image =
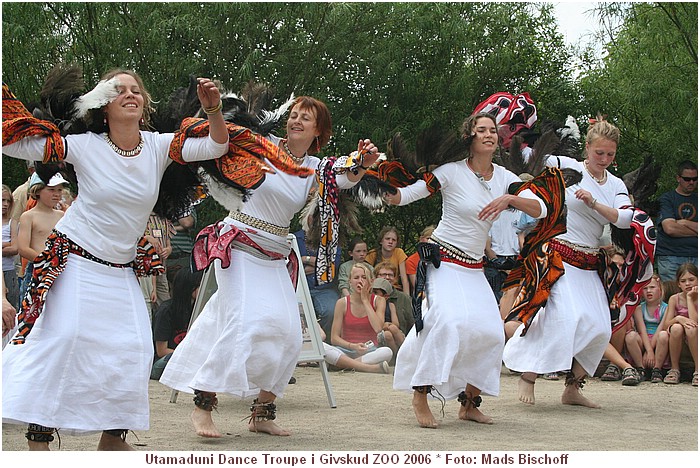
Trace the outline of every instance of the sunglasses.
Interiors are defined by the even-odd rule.
[[[679,176],[686,182],[696,182],[698,181],[698,177],[689,177]]]

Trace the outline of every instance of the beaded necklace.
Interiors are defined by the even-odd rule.
[[[139,136],[139,142],[135,148],[131,150],[123,150],[112,141],[109,135],[109,133],[105,133],[105,139],[108,144],[113,151],[120,155],[124,157],[131,157],[139,154],[143,147],[144,142],[140,133]]]
[[[601,185],[605,183],[607,179],[607,171],[604,171],[603,176],[600,178],[596,177],[589,169],[588,164],[588,160],[584,161],[584,166],[589,175],[599,184],[601,184]]]
[[[286,138],[282,140],[283,146],[286,151],[290,156],[297,164],[301,164],[305,159],[306,155],[306,153],[301,157],[296,157],[292,152],[288,146]]]

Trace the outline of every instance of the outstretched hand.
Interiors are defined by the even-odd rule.
[[[364,167],[369,167],[374,164],[377,160],[379,156],[379,152],[377,147],[368,139],[359,140],[357,149],[358,153],[364,153],[361,163]]]
[[[197,93],[200,103],[203,108],[211,108],[217,106],[221,100],[220,91],[214,82],[208,78],[198,78]]]

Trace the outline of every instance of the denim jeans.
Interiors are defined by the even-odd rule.
[[[676,273],[680,265],[687,263],[693,263],[697,268],[697,257],[669,256],[656,256],[657,271],[662,281],[676,281]]]

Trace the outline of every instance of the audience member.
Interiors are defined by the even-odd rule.
[[[324,359],[326,363],[339,369],[348,369],[360,372],[388,374],[391,372],[388,362],[384,360],[378,363],[373,362],[377,359],[381,357],[380,353],[366,354],[353,359],[339,349],[325,342],[326,336],[321,327],[320,332],[324,349]]]
[[[686,159],[678,165],[676,178],[677,186],[674,190],[664,193],[660,198],[660,213],[657,225],[657,239],[655,256],[659,275],[663,281],[673,280],[675,273],[681,265],[688,262],[697,266],[698,238],[698,196],[697,192],[698,182],[697,164]]]
[[[352,358],[363,357],[363,363],[377,363],[390,360],[393,356],[391,349],[385,346],[379,347],[377,336],[383,329],[384,322],[385,298],[372,294],[373,276],[371,270],[361,263],[352,266],[350,280],[351,294],[337,300],[334,313],[331,335],[331,344]]]
[[[332,282],[324,284],[319,284],[316,275],[317,248],[307,246],[305,233],[303,229],[293,233],[296,237],[300,255],[316,316],[326,336],[330,336],[336,302],[339,299],[337,275]],[[341,255],[340,248],[337,248],[334,262],[337,270],[340,265]]]
[[[414,324],[413,307],[411,297],[407,294],[393,287],[396,278],[398,274],[398,269],[394,264],[385,261],[375,265],[373,273],[376,278],[384,278],[392,284],[393,291],[390,294],[388,299],[390,303],[394,304],[396,309],[399,322],[399,327],[405,336]]]
[[[410,288],[405,265],[407,257],[403,249],[399,248],[400,242],[400,236],[396,227],[392,226],[384,226],[381,230],[378,236],[379,247],[374,249],[370,250],[365,259],[369,264],[376,267],[377,264],[384,261],[388,261],[394,264],[397,268],[399,273],[395,281],[391,286],[407,293],[410,292]]]
[[[7,297],[11,304],[16,308],[18,307],[19,293],[19,286],[18,279],[15,267],[15,260],[19,251],[16,242],[19,222],[11,218],[14,202],[10,188],[3,184],[2,187],[2,256],[3,278],[4,284],[7,289]]]
[[[7,297],[8,290],[5,285],[3,276],[3,283],[2,287],[3,291],[2,300],[2,348],[4,349],[9,340],[16,325],[16,309],[10,302]]]
[[[496,299],[499,303],[503,294],[501,289],[509,271],[514,267],[520,249],[518,235],[516,229],[516,224],[520,218],[523,212],[510,208],[501,213],[498,218],[494,221],[489,233],[485,250],[485,257],[484,272]]]
[[[348,296],[350,293],[349,278],[352,267],[355,263],[364,262],[367,266],[371,268],[371,265],[365,261],[368,250],[367,245],[363,239],[359,237],[355,237],[351,241],[348,247],[349,260],[341,264],[338,271],[338,289],[341,297]]]
[[[25,271],[20,292],[20,304],[26,292],[33,273],[33,263],[35,259],[45,248],[45,243],[57,223],[63,217],[64,212],[55,208],[61,198],[63,189],[67,182],[60,173],[56,173],[46,185],[40,178],[37,173],[33,173],[29,190],[30,198],[37,201],[37,205],[23,213],[20,218],[17,240],[18,253],[28,261]]]
[[[668,355],[668,333],[659,327],[667,308],[667,303],[662,300],[663,293],[659,276],[655,274],[644,289],[644,300],[635,310],[633,316],[635,330],[629,330],[625,336],[625,343],[628,351],[638,371],[642,373],[647,369],[651,369],[651,383],[660,383],[663,379],[661,370]]]
[[[181,268],[190,268],[190,258],[194,243],[193,234],[197,232],[195,230],[197,219],[196,208],[193,206],[190,212],[172,223],[175,233],[170,240],[172,251],[166,260],[166,268],[168,281],[171,285],[177,272]]]
[[[680,370],[680,358],[684,342],[688,347],[693,359],[695,368],[692,379],[692,384],[697,387],[698,375],[698,362],[697,358],[698,340],[697,292],[698,280],[698,267],[691,263],[685,263],[680,266],[676,273],[676,278],[681,291],[670,298],[667,310],[660,327],[669,331],[669,351],[671,363],[671,368],[664,379],[664,383],[671,384],[679,384],[681,375]]]
[[[404,291],[408,294],[412,294],[413,290],[415,286],[416,276],[417,267],[419,262],[419,252],[415,252],[411,255],[407,257],[406,264],[406,271],[409,281],[410,291]],[[418,242],[423,243],[428,242],[430,237],[435,229],[435,225],[430,225],[423,229],[420,234]]]
[[[395,305],[387,300],[393,291],[393,287],[389,281],[383,278],[376,278],[372,285],[373,293],[377,296],[383,297],[386,301],[386,305],[384,315],[384,323],[381,332],[378,333],[377,338],[380,346],[386,345],[392,350],[395,356],[405,338],[405,334],[399,328],[400,324]]]
[[[12,219],[18,222],[21,215],[23,213],[27,210],[27,203],[29,199],[29,190],[32,176],[35,172],[35,161],[26,161],[27,170],[29,175],[26,181],[20,185],[12,192],[13,202],[13,208],[11,214]]]
[[[177,346],[184,338],[187,333],[196,298],[203,275],[203,271],[192,272],[187,268],[182,268],[176,274],[173,281],[173,287],[172,298],[166,300],[160,304],[153,317],[153,333],[155,357],[150,376],[154,380],[159,380],[172,354]]]

